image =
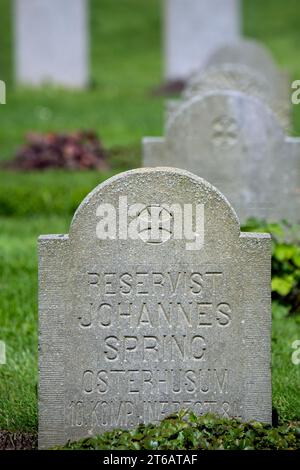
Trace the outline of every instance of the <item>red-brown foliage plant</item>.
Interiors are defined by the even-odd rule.
[[[27,170],[38,170],[54,168],[62,168],[75,170],[90,169],[104,170],[108,169],[108,164],[106,160],[107,154],[101,142],[93,131],[79,131],[72,133],[50,133],[46,134],[32,133],[27,135],[26,142],[17,152],[14,160],[11,165],[16,169]]]

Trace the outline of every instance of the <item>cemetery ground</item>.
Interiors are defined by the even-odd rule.
[[[0,170],[0,312],[1,324],[0,339],[7,344],[7,365],[0,365],[0,430],[37,434],[37,263],[36,242],[38,234],[55,233],[68,233],[71,218],[77,206],[89,191],[112,174],[140,165],[141,140],[144,135],[162,135],[164,98],[151,92],[161,83],[162,70],[160,54],[159,0],[127,0],[118,4],[118,15],[112,0],[91,1],[92,42],[92,77],[90,89],[84,92],[68,92],[48,87],[35,91],[26,89],[14,90],[11,86],[11,68],[9,38],[11,34],[9,18],[10,0],[0,0],[1,17],[0,22],[0,41],[5,43],[4,55],[0,59],[0,74],[7,84],[7,105],[1,106],[0,159],[9,160],[22,142],[27,131],[46,132],[50,130],[57,132],[92,129],[98,133],[110,153],[109,162],[112,169],[107,173],[53,171],[25,173]],[[290,0],[283,10],[281,0],[245,0],[244,5],[245,33],[263,42],[270,48],[279,64],[290,72],[292,80],[300,78],[300,63],[297,59],[298,55],[300,9],[297,0]],[[292,363],[292,343],[300,337],[300,313],[286,316],[286,308],[273,302],[272,362],[273,404],[279,416],[279,423],[300,422],[300,366]],[[300,135],[300,107],[293,106],[295,135]]]

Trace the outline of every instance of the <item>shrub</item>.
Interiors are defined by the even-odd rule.
[[[250,219],[247,223],[243,230],[247,231],[266,232],[270,233],[272,237],[272,293],[275,309],[278,314],[284,316],[288,313],[293,314],[300,313],[300,225],[291,225],[286,222],[278,223],[268,223],[264,221],[258,221],[255,219]]]
[[[10,166],[13,168],[24,170],[38,170],[52,168],[81,169],[94,169],[105,170],[109,167],[106,161],[106,152],[96,134],[91,131],[80,131],[68,134],[52,133],[44,134],[34,133],[28,134],[26,144],[21,147],[17,152],[15,158]]]
[[[77,449],[88,450],[255,450],[294,450],[300,448],[300,428],[296,426],[286,425],[275,428],[258,422],[243,423],[236,419],[225,419],[209,414],[198,416],[191,412],[181,411],[177,414],[173,414],[164,419],[157,425],[151,424],[145,425],[141,424],[133,430],[113,430],[96,437],[83,439],[77,442],[69,443],[62,447],[57,447],[57,449],[73,450]]]

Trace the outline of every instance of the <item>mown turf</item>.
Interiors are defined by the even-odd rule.
[[[11,219],[1,219],[0,250],[0,302],[1,340],[6,342],[7,365],[0,365],[0,429],[29,431],[36,430],[37,424],[37,297],[37,267],[36,244],[37,235],[48,231],[65,232],[67,227],[67,220],[62,218],[48,216],[43,218],[31,218],[29,222],[27,218]]]
[[[272,338],[272,377],[273,399],[273,405],[276,409],[279,415],[280,421],[296,420],[300,420],[300,365],[295,365],[292,361],[292,355],[295,350],[292,347],[294,341],[300,339],[300,316],[295,317],[281,318],[276,317],[276,309],[273,307],[274,315],[273,313]]]
[[[11,178],[11,173],[0,171],[0,179],[2,176],[2,183],[0,187],[0,216],[11,216],[11,218],[36,216],[59,215],[66,215],[73,214],[76,209],[85,196],[95,187],[113,174],[113,172],[98,173],[94,171],[72,171],[68,172],[60,171],[50,171],[39,173],[38,178],[35,172],[22,173],[13,173],[14,179]],[[5,178],[6,174],[10,177]]]

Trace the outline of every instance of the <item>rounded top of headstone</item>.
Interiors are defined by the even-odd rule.
[[[268,97],[272,91],[266,79],[257,71],[244,64],[230,64],[227,63],[216,66],[212,66],[204,70],[200,70],[193,73],[189,79],[185,88],[182,94],[182,99],[187,99],[197,94],[203,94],[215,90],[232,90],[241,91],[250,94]]]
[[[235,144],[239,135],[242,135],[244,143],[248,142],[257,145],[261,142],[265,144],[264,139],[269,139],[271,135],[278,136],[279,140],[284,140],[285,136],[284,132],[276,116],[266,103],[257,97],[249,95],[243,91],[226,90],[214,90],[198,95],[193,96],[189,99],[182,101],[175,111],[170,117],[167,123],[166,136],[167,142],[171,141],[179,147],[181,143],[196,139],[200,142],[202,137],[202,148],[206,146],[207,141],[217,144],[216,140],[218,136],[223,137],[226,145],[226,136],[232,138]],[[229,148],[232,146],[222,145],[219,150]]]
[[[75,238],[83,243],[90,239],[95,239],[97,221],[99,221],[99,208],[113,207],[115,211],[115,218],[118,226],[120,219],[126,212],[128,217],[127,224],[131,219],[132,209],[137,203],[141,206],[139,216],[140,217],[154,207],[161,207],[165,214],[169,213],[173,214],[175,209],[169,206],[175,205],[179,206],[183,216],[185,212],[185,206],[189,205],[193,207],[202,206],[204,210],[206,239],[216,242],[224,236],[229,239],[236,239],[240,233],[240,226],[236,213],[226,198],[213,186],[203,179],[187,171],[179,169],[166,167],[146,168],[133,170],[116,175],[97,186],[83,201],[77,210],[73,218],[70,229],[70,238]]]
[[[186,86],[182,94],[182,99],[186,100],[198,95],[202,95],[214,91],[229,90],[242,92],[258,98],[264,102],[270,107],[280,122],[282,127],[288,132],[290,128],[290,105],[286,95],[286,91],[279,80],[273,80],[271,87],[269,81],[259,70],[255,70],[247,65],[234,63],[225,63],[217,66],[212,66],[206,69],[202,69],[192,75],[188,81]]]
[[[264,75],[267,80],[274,80],[278,74],[278,70],[271,54],[265,46],[255,40],[243,39],[225,44],[214,51],[210,56],[204,67],[206,68],[221,65],[227,63],[243,65],[246,65],[251,68],[259,71]]]
[[[268,106],[257,98],[240,92],[226,91],[218,91],[199,96],[183,102],[170,118],[167,124],[164,145],[164,151],[166,155],[171,156],[173,166],[181,166],[195,173],[202,173],[206,178],[223,191],[238,213],[245,214],[245,207],[251,213],[253,207],[265,208],[266,202],[259,196],[266,193],[273,195],[273,189],[277,186],[274,182],[282,180],[282,175],[278,170],[286,153],[285,146],[286,136],[277,118]],[[273,204],[268,199],[267,204]]]

